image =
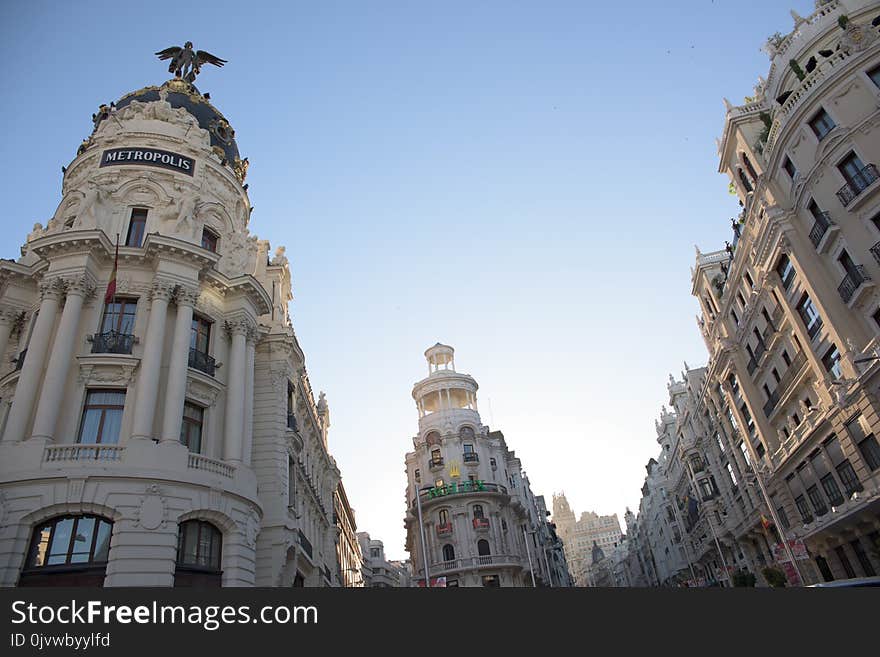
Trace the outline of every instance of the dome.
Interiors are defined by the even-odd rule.
[[[183,108],[197,119],[199,126],[209,132],[211,146],[222,151],[229,165],[233,167],[239,159],[239,152],[234,136],[234,131],[223,115],[209,103],[206,97],[193,85],[179,78],[175,78],[164,83],[161,87],[151,86],[130,93],[122,97],[115,105],[117,109],[122,109],[134,101],[147,103],[160,100],[160,92],[164,95],[167,102],[174,108]],[[95,128],[110,114],[103,112],[96,117]]]

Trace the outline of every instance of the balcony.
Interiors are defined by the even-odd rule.
[[[132,335],[111,330],[103,333],[93,335],[91,338],[92,346],[91,353],[96,354],[112,353],[113,354],[131,354],[135,337]]]
[[[820,246],[829,229],[836,225],[826,210],[816,215],[814,223],[809,235],[810,239],[817,251],[821,251]]]
[[[463,454],[463,463],[479,464],[479,459],[478,454],[474,452],[467,452]]]
[[[298,427],[295,415],[288,412],[287,417],[287,428],[294,431],[298,431]]]
[[[442,457],[432,457],[429,462],[429,467],[432,471],[443,467],[445,462]]]
[[[215,376],[216,362],[214,358],[205,353],[192,348],[189,350],[189,357],[188,366],[202,372],[210,376]]]
[[[456,571],[473,569],[485,566],[496,566],[494,567],[507,566],[522,567],[523,563],[519,556],[513,555],[483,555],[481,556],[469,557],[443,561],[433,563],[430,568],[432,576],[451,571]]]
[[[28,349],[26,348],[20,352],[17,358],[13,359],[15,363],[15,370],[18,371],[22,369]]]
[[[485,494],[496,494],[507,495],[508,491],[503,485],[492,483],[488,483],[481,480],[466,480],[468,481],[452,482],[443,486],[431,488],[420,492],[420,499],[423,504],[436,498],[444,498],[453,495],[478,493]],[[416,507],[416,500],[412,499],[412,506]]]
[[[846,275],[838,288],[838,292],[845,303],[849,304],[855,293],[861,286],[871,280],[869,275],[865,271],[863,265],[855,265]]]
[[[868,164],[852,177],[853,178],[837,191],[837,196],[844,207],[848,206],[873,183],[878,179],[878,173],[874,164]]]
[[[224,477],[233,478],[235,471],[235,467],[225,461],[194,453],[188,454],[188,461],[187,465],[189,469],[193,469],[220,475]]]
[[[54,445],[46,447],[43,454],[43,462],[50,463],[55,463],[75,461],[92,461],[105,462],[120,461],[125,447],[114,444],[74,444],[72,445]]]
[[[453,524],[448,522],[446,523],[436,525],[436,532],[438,537],[445,537],[453,535]]]
[[[488,518],[476,517],[472,519],[473,528],[478,531],[488,531],[490,527],[490,522]]]

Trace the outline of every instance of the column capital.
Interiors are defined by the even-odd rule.
[[[178,306],[185,305],[194,307],[198,299],[200,292],[199,288],[195,286],[181,284],[177,288],[175,295],[175,300]]]
[[[39,284],[39,289],[41,300],[45,300],[49,299],[60,300],[64,293],[64,287],[63,280],[59,278],[43,279]]]
[[[95,292],[96,286],[87,275],[80,275],[78,276],[68,277],[63,279],[63,283],[67,294],[72,295],[80,296],[85,299],[91,297]]]
[[[177,285],[173,282],[161,279],[155,279],[152,284],[149,294],[151,299],[161,299],[169,302],[174,296]]]
[[[225,327],[230,336],[242,335],[248,338],[252,333],[256,333],[256,324],[253,319],[245,315],[237,315],[227,319],[225,322]]]
[[[14,328],[19,323],[24,319],[25,311],[4,304],[0,306],[0,324],[4,325],[8,325]]]

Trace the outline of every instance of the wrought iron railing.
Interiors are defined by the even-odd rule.
[[[216,364],[215,359],[207,354],[198,350],[191,348],[189,352],[189,360],[188,365],[193,368],[211,376],[215,376]]]
[[[311,558],[313,553],[312,546],[311,542],[310,542],[302,531],[303,530],[298,530],[298,535],[299,543],[305,553]]]
[[[818,248],[824,236],[828,230],[834,223],[827,211],[824,211],[815,216],[815,220],[809,236],[811,241],[816,248]]]
[[[478,463],[479,459],[478,454],[474,452],[465,452],[463,455],[463,461],[466,463]]]
[[[450,523],[445,523],[436,525],[436,532],[438,536],[445,536],[452,535],[453,531],[453,525]]]
[[[869,186],[878,179],[878,172],[874,164],[867,164],[859,171],[844,185],[837,192],[837,196],[845,208]]]
[[[838,288],[838,292],[845,303],[848,303],[852,298],[855,292],[863,282],[870,280],[870,276],[867,274],[862,265],[855,265],[853,269],[849,270]]]
[[[441,457],[432,457],[429,463],[429,468],[436,468],[444,466],[444,459]]]
[[[420,498],[422,503],[435,498],[441,498],[453,495],[478,493],[485,494],[487,493],[508,495],[507,487],[494,483],[490,483],[479,480],[465,480],[458,482],[451,482],[443,486],[431,488],[420,492]],[[416,500],[412,499],[412,506],[416,507]]]
[[[477,517],[472,519],[473,528],[477,530],[489,530],[490,522],[488,518],[481,518]]]
[[[112,330],[92,336],[92,346],[91,353],[131,354],[135,338],[133,335],[119,332]]]

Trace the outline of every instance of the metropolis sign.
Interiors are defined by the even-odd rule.
[[[191,158],[178,154],[162,150],[148,148],[134,147],[132,148],[124,148],[112,149],[104,151],[101,160],[100,167],[119,165],[125,165],[140,164],[174,170],[190,176],[194,176],[195,161]]]

